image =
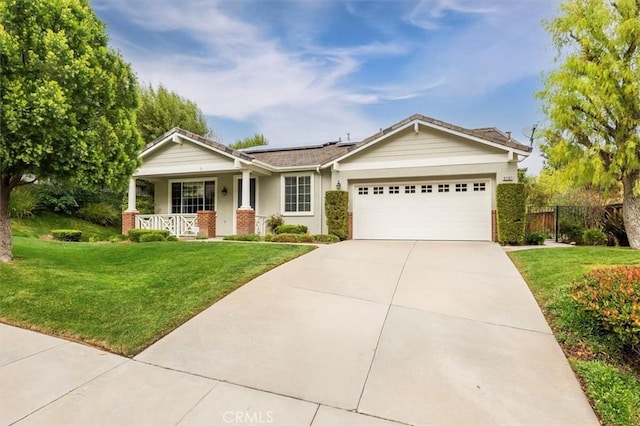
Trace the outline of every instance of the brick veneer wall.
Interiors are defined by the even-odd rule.
[[[135,228],[135,218],[138,213],[137,211],[124,211],[122,214],[122,233],[123,235],[127,235],[129,230]]]
[[[353,214],[352,212],[348,212],[348,227],[347,238],[348,240],[352,240],[353,238]]]
[[[497,220],[496,214],[496,210],[492,210],[491,215],[491,221],[492,235],[492,239],[493,243],[498,241]]]
[[[199,230],[197,235],[206,238],[215,238],[216,234],[216,211],[197,211],[197,221]]]
[[[236,212],[237,222],[237,234],[242,235],[255,234],[255,211],[252,209],[238,209]]]

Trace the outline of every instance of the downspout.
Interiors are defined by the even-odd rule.
[[[323,220],[324,204],[323,206],[324,196],[323,187],[322,180],[323,182],[322,176],[320,170],[320,166],[318,165],[316,169],[316,173],[317,172],[319,176],[319,180],[320,184],[319,183],[320,191],[320,204],[321,202],[319,218],[320,222],[320,234],[323,234]]]

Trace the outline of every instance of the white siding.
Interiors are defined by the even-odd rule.
[[[210,150],[189,142],[184,142],[180,144],[169,142],[143,158],[143,164],[138,170],[136,174],[140,176],[149,175],[156,175],[166,173],[171,174],[193,172],[220,171],[233,169],[234,161],[230,158],[214,152]]]
[[[443,158],[479,155],[504,154],[505,151],[449,134],[432,129],[421,127],[420,132],[416,134],[412,127],[384,141],[378,143],[345,161],[345,163],[356,161],[378,161],[411,160],[417,157],[424,158]]]

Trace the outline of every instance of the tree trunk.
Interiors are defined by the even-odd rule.
[[[0,262],[9,262],[13,260],[12,249],[12,235],[9,210],[9,200],[12,187],[9,185],[5,185],[5,181],[0,181]]]
[[[640,249],[640,194],[634,195],[634,188],[640,178],[640,172],[635,172],[628,176],[623,181],[624,194],[623,197],[623,218],[626,231],[630,246],[636,249]]]

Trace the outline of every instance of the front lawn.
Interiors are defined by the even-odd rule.
[[[110,238],[121,234],[121,230],[119,226],[100,226],[72,216],[60,214],[44,213],[35,217],[23,218],[11,218],[12,233],[14,237],[32,237],[37,238],[42,236],[51,234],[51,230],[58,229],[75,229],[83,231],[82,241],[87,241],[91,238],[99,240],[107,240]]]
[[[235,289],[268,270],[313,249],[309,246],[269,244],[216,243],[181,242],[98,244],[45,241],[33,238],[16,237],[14,243],[15,261],[11,264],[0,264],[0,321],[86,342],[126,356],[134,355],[199,312]]]
[[[524,277],[542,309],[558,340],[573,367],[602,422],[606,425],[640,425],[640,356],[625,346],[611,333],[606,331],[574,302],[569,295],[569,287],[572,282],[591,270],[621,265],[640,265],[640,251],[622,248],[594,247],[565,248],[516,251],[508,253]]]

